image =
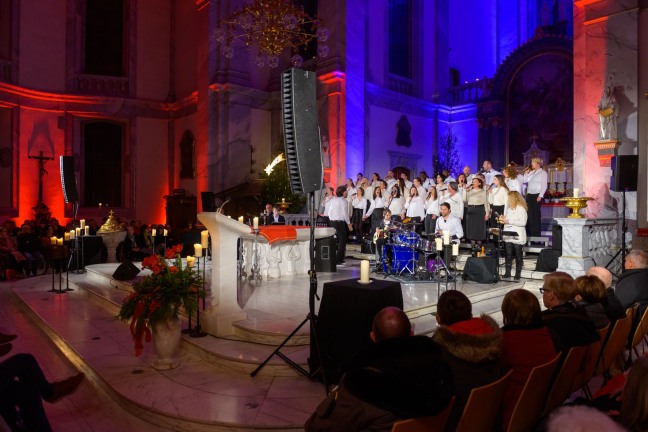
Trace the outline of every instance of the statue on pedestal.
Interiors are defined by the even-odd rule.
[[[600,127],[599,134],[600,140],[617,140],[617,123],[619,106],[613,92],[613,88],[609,86],[604,87],[603,94],[598,106],[598,111],[600,123]]]

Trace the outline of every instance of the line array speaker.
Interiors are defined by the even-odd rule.
[[[611,160],[612,175],[610,185],[610,189],[614,191],[637,191],[638,163],[638,155],[620,155],[618,156],[613,156]]]
[[[286,160],[292,193],[307,193],[320,190],[322,185],[323,173],[320,140],[316,107],[316,77],[314,72],[292,68],[282,73],[282,113]]]
[[[61,181],[64,198],[66,203],[74,203],[78,202],[78,194],[74,168],[74,156],[62,156],[60,158],[60,169]]]

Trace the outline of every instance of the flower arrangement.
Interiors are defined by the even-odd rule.
[[[566,192],[565,191],[551,190],[547,190],[545,193],[544,198],[549,199],[557,199],[562,198],[566,196]]]
[[[181,244],[168,249],[164,257],[159,255],[152,255],[142,260],[142,268],[151,270],[152,274],[147,276],[133,284],[133,291],[123,301],[118,317],[125,321],[130,320],[130,329],[135,347],[135,355],[138,356],[142,353],[144,337],[147,342],[151,341],[151,327],[158,323],[164,323],[172,319],[178,319],[181,306],[189,313],[195,312],[198,306],[198,297],[203,295],[202,280],[200,274],[189,267],[182,268],[181,252],[183,247]]]

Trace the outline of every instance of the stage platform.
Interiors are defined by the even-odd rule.
[[[70,293],[55,294],[48,292],[52,285],[52,274],[0,284],[11,289],[10,302],[2,306],[3,316],[18,315],[16,322],[4,318],[0,323],[3,331],[20,333],[17,350],[35,351],[41,363],[52,363],[61,354],[74,365],[88,374],[89,382],[62,405],[46,405],[55,430],[99,430],[96,425],[104,421],[99,405],[108,405],[120,415],[109,414],[106,430],[177,430],[278,431],[302,429],[304,422],[325,395],[324,385],[301,376],[275,355],[254,379],[249,375],[305,317],[308,311],[309,278],[305,275],[288,276],[264,281],[256,287],[243,283],[239,287],[239,303],[248,314],[248,319],[235,323],[237,334],[227,339],[213,337],[197,338],[183,336],[180,368],[160,372],[150,366],[155,357],[153,346],[148,342],[140,359],[134,356],[128,325],[115,318],[122,300],[127,294],[133,281],[119,282],[111,277],[118,264],[100,264],[87,267],[87,273],[69,275]],[[510,289],[520,288],[531,289],[538,297],[542,274],[528,270],[535,267],[535,259],[526,259],[522,281],[485,284],[457,281],[457,288],[472,298],[474,314],[488,313],[501,322],[500,306],[502,298]],[[436,309],[437,283],[401,283],[405,309],[413,324],[417,334],[431,334],[437,324],[432,314]],[[325,282],[343,279],[359,278],[359,258],[365,257],[354,247],[350,247],[346,266],[333,273],[318,273],[318,293]],[[308,329],[305,325],[301,331],[282,352],[305,368],[309,357]],[[22,334],[35,333],[31,341],[44,336],[54,344],[55,349],[45,349],[35,342],[20,346]],[[47,377],[59,377],[71,367],[61,366]],[[457,266],[461,268],[466,257],[462,256]],[[67,422],[74,422],[72,429]]]

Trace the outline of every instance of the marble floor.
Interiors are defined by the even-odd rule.
[[[248,373],[272,352],[275,346],[244,341],[237,337],[226,339],[211,337],[196,339],[183,336],[180,368],[161,372],[150,367],[155,357],[151,344],[147,344],[141,357],[135,358],[127,324],[115,319],[119,304],[128,291],[128,285],[111,279],[115,265],[90,266],[86,274],[70,274],[69,283],[74,290],[66,294],[55,294],[48,292],[52,285],[51,275],[0,283],[0,331],[19,334],[13,352],[29,352],[35,355],[50,379],[61,379],[78,369],[86,372],[88,379],[77,393],[55,405],[45,405],[55,431],[242,430],[300,430],[305,420],[325,395],[324,386],[299,375],[275,355],[254,379]],[[308,276],[292,276],[266,281],[255,287],[240,287],[240,299],[249,319],[236,324],[246,333],[262,332],[272,334],[280,341],[307,316]],[[521,282],[501,282],[489,285],[459,281],[457,287],[472,299],[475,314],[488,313],[500,322],[499,309],[503,295],[511,289],[523,287],[539,295],[542,275],[525,269]],[[413,323],[417,334],[429,334],[435,327],[436,283],[401,283],[405,308]],[[333,273],[318,273],[318,292],[327,281],[359,277],[359,260],[348,258],[348,265]],[[303,366],[309,354],[309,346],[297,344],[281,351]],[[529,259],[524,268],[533,268],[535,260]],[[359,258],[357,251],[350,250],[352,255]]]

